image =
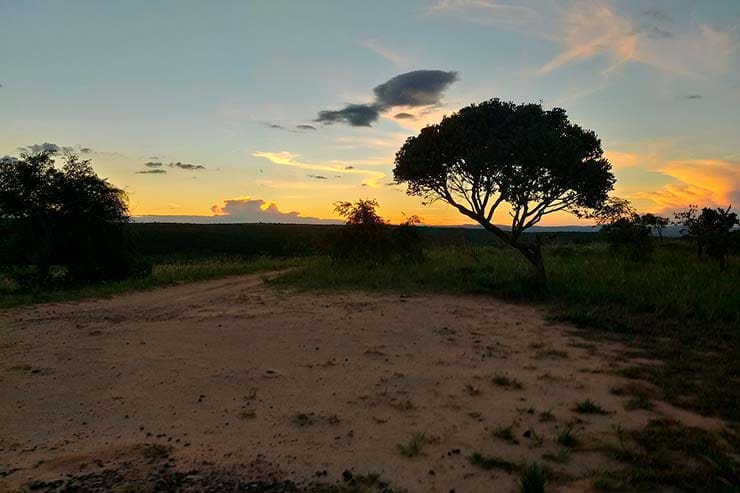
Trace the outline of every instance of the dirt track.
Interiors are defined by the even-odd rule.
[[[500,469],[485,470],[470,464],[467,457],[475,450],[516,461],[537,460],[560,449],[553,438],[572,419],[581,444],[566,464],[550,464],[563,477],[585,477],[591,471],[615,465],[598,449],[603,442],[615,443],[614,427],[639,428],[658,412],[675,412],[662,403],[653,411],[625,411],[624,399],[609,390],[626,382],[609,372],[619,348],[612,345],[587,343],[566,326],[547,323],[538,308],[509,304],[486,297],[431,295],[402,296],[358,293],[322,294],[279,291],[263,284],[258,274],[119,296],[109,299],[0,311],[0,490],[17,488],[34,480],[52,481],[70,475],[127,473],[138,468],[191,472],[191,480],[218,472],[221,481],[233,474],[244,480],[290,480],[299,485],[312,481],[339,482],[345,469],[357,474],[377,473],[394,486],[420,492],[514,491],[518,477]],[[589,397],[611,412],[606,415],[580,415],[573,411],[575,403]],[[414,432],[426,434],[419,456],[402,456],[398,444],[408,444]],[[494,428],[513,424],[514,442],[492,436]],[[495,384],[495,375],[515,378],[523,388]],[[577,492],[586,480],[562,487]],[[539,414],[550,410],[555,419],[547,422]]]

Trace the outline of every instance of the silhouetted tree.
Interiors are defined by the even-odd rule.
[[[684,237],[693,240],[697,246],[697,254],[700,259],[705,248],[708,254],[719,262],[721,272],[725,271],[728,264],[727,257],[732,243],[731,231],[739,223],[737,213],[731,212],[731,205],[727,209],[717,208],[702,208],[700,212],[696,205],[690,205],[687,210],[675,213],[675,223],[682,226],[681,233]]]
[[[670,220],[668,218],[656,215],[652,213],[647,213],[640,216],[640,222],[658,235],[661,240],[663,239],[663,230],[670,224]]]
[[[378,201],[369,199],[361,199],[354,203],[348,202],[335,202],[335,211],[347,220],[334,244],[332,258],[342,260],[357,260],[375,263],[381,263],[393,257],[397,257],[407,261],[419,261],[422,257],[421,239],[415,227],[421,220],[416,216],[411,216],[399,226],[394,226],[390,224],[377,213]]]
[[[15,252],[11,255],[15,263],[30,263],[36,265],[41,279],[47,278],[51,262],[67,265],[70,277],[81,279],[117,278],[126,276],[131,260],[125,247],[122,226],[128,219],[127,199],[125,193],[96,175],[88,160],[81,160],[74,154],[65,154],[61,168],[55,165],[55,151],[43,151],[35,154],[21,154],[20,159],[6,158],[0,161],[0,218],[13,237],[10,248]]]
[[[564,109],[544,110],[540,104],[515,104],[495,99],[469,106],[435,124],[424,128],[416,137],[410,137],[396,154],[394,173],[395,182],[408,184],[407,194],[425,197],[426,201],[443,200],[517,250],[532,264],[541,287],[546,285],[546,276],[540,243],[522,242],[522,233],[539,222],[545,215],[561,211],[579,213],[602,205],[615,181],[609,162],[603,155],[600,141],[594,132],[570,123]],[[493,223],[494,212],[505,202],[511,209],[511,230],[507,231]]]
[[[617,197],[610,197],[603,204],[585,216],[595,220],[597,224],[602,226],[600,232],[609,242],[612,247],[619,249],[626,247],[630,249],[632,260],[638,260],[646,258],[652,252],[651,227],[643,220],[647,215],[641,215],[633,208],[628,200]]]

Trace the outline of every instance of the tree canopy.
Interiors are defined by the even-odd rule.
[[[535,266],[538,278],[544,283],[545,275],[539,246],[523,243],[520,234],[536,224],[546,215],[561,211],[578,214],[602,206],[613,186],[615,179],[595,133],[570,122],[563,108],[546,110],[539,104],[519,104],[493,99],[479,104],[473,104],[443,119],[440,123],[426,127],[416,136],[410,137],[396,154],[394,176],[396,183],[408,183],[408,194],[423,197],[426,201],[443,200],[518,250]],[[511,224],[509,232],[493,223],[494,214],[503,203],[510,207]]]
[[[35,154],[21,154],[20,159],[8,158],[0,159],[0,219],[10,231],[10,241],[5,247],[10,251],[11,262],[18,264],[28,263],[37,265],[41,276],[45,277],[52,262],[66,265],[72,275],[81,278],[110,277],[125,268],[121,252],[123,247],[121,225],[129,219],[126,193],[96,175],[89,160],[81,160],[74,154],[64,154],[62,165],[57,167],[54,151],[43,151]]]

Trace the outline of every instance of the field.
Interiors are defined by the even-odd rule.
[[[398,491],[481,491],[494,486],[510,491],[533,460],[544,467],[552,488],[636,490],[732,491],[738,480],[740,397],[740,258],[732,257],[729,271],[721,274],[712,260],[698,259],[692,246],[680,240],[656,241],[652,257],[638,262],[602,243],[596,233],[554,235],[544,249],[550,286],[546,294],[533,286],[528,265],[480,229],[424,228],[425,260],[415,263],[390,262],[380,265],[333,262],[324,254],[336,227],[256,225],[193,226],[131,225],[141,256],[155,265],[151,276],[117,283],[26,290],[9,279],[0,288],[3,324],[3,394],[24,389],[21,399],[0,409],[13,434],[0,443],[0,485],[42,480],[37,486],[51,490],[58,473],[87,464],[72,480],[135,482],[178,481],[197,490],[215,473],[227,485],[239,485],[245,472],[262,482],[259,491],[379,491],[378,483]],[[105,300],[24,308],[29,303],[103,297],[130,291],[142,291]],[[64,421],[83,426],[78,437],[65,436]],[[24,408],[24,423],[50,422],[29,430],[13,410]],[[291,483],[269,490],[268,475]],[[147,409],[144,397],[155,392],[160,403]],[[197,479],[174,473],[198,467]],[[66,393],[53,390],[58,381],[70,382]],[[88,394],[90,389],[109,389],[104,396]],[[121,466],[125,462],[141,462],[139,470]],[[160,472],[162,464],[172,464],[172,475]],[[231,275],[223,280],[183,284]]]

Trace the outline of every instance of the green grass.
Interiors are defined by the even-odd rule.
[[[202,259],[182,261],[164,261],[154,265],[150,276],[119,281],[94,283],[82,285],[59,285],[52,289],[23,290],[8,277],[0,274],[0,309],[23,305],[46,302],[72,301],[88,298],[105,297],[126,292],[144,290],[178,283],[191,282],[262,271],[290,268],[299,265],[301,261],[296,259],[273,259],[262,257],[248,259]]]
[[[544,468],[536,462],[533,462],[526,465],[521,472],[519,484],[521,493],[544,493],[547,480]]]
[[[414,433],[407,444],[398,444],[397,447],[399,451],[403,456],[411,458],[420,455],[424,446],[427,442],[427,436],[423,433]]]

